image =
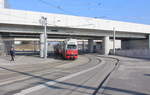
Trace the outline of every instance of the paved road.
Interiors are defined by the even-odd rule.
[[[118,69],[115,70],[115,72],[113,72],[109,78],[104,84],[100,91],[96,94],[99,95],[150,95],[150,60],[139,59],[133,58],[121,57],[117,57],[120,61],[120,65]]]
[[[115,69],[111,74],[106,81],[103,81],[106,77],[113,69],[116,65],[114,64],[118,61],[116,59],[108,58],[100,56],[94,55],[81,55],[78,60],[72,61],[67,61],[58,59],[58,60],[54,59],[50,59],[49,58],[50,62],[48,60],[43,62],[43,60],[39,59],[31,60],[35,58],[26,58],[22,57],[27,61],[23,62],[21,58],[15,63],[0,64],[0,95],[150,95],[150,60],[145,60],[132,58],[122,57],[112,56],[120,60],[118,68]],[[6,60],[2,60],[2,62],[5,61],[6,63]],[[102,82],[103,84],[104,85],[100,86]]]
[[[0,66],[0,95],[89,95],[94,94],[94,93],[97,89],[99,85],[108,74],[113,68],[115,66],[116,60],[112,59],[104,58],[97,57],[97,55],[83,55],[85,56],[80,56],[78,60],[72,61],[65,61],[59,60],[54,63],[26,64],[11,66]]]

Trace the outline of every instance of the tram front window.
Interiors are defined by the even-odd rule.
[[[76,49],[78,47],[75,45],[67,45],[67,49]]]

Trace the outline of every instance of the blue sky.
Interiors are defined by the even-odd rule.
[[[65,14],[70,15],[81,16],[90,17],[94,17],[106,19],[117,20],[121,21],[139,23],[146,24],[150,24],[150,0],[8,0],[10,7],[14,9],[25,10],[36,11],[52,13]]]

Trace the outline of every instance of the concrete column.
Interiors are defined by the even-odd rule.
[[[5,48],[3,39],[0,34],[0,55],[4,55],[5,51]]]
[[[85,43],[83,39],[82,44],[82,51],[84,54],[85,50]]]
[[[0,8],[7,8],[8,6],[8,2],[7,4],[8,0],[0,0]]]
[[[148,47],[150,50],[150,33],[148,36]]]
[[[14,38],[4,38],[3,41],[4,48],[4,52],[7,54],[9,54],[10,49],[13,47],[15,48],[14,42]]]
[[[0,8],[4,8],[5,3],[3,2],[6,0],[0,0]]]
[[[93,52],[94,41],[91,39],[89,39],[88,42],[88,49],[90,53],[94,53]]]
[[[40,57],[44,57],[44,33],[43,33],[41,34],[40,35]]]
[[[103,39],[103,53],[106,55],[110,54],[109,53],[110,48],[109,47],[109,40],[110,42],[109,36],[105,36]]]

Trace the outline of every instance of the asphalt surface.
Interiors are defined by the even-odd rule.
[[[123,57],[113,56],[100,56],[96,54],[90,54],[86,55],[80,55],[79,59],[74,61],[72,61],[50,58],[47,60],[45,60],[33,57],[27,57],[23,56],[15,58],[18,59],[13,63],[8,60],[8,58],[0,58],[0,95],[150,95],[150,60],[139,59]],[[117,60],[115,59],[119,59],[119,65],[114,69],[115,65],[116,67]],[[104,79],[108,76],[106,80]],[[6,62],[4,63],[1,62]]]
[[[78,70],[78,72],[70,74],[67,76],[62,77],[55,80],[49,80],[48,82],[40,84],[30,88],[25,89],[21,91],[14,95],[94,95],[94,92],[99,89],[97,89],[100,84],[108,74],[114,67],[116,62],[116,60],[112,59],[105,58],[101,58],[101,60],[98,59],[101,57],[98,57],[94,55],[95,56],[88,56],[91,60],[85,65],[80,65],[79,67],[75,67],[71,69],[70,70],[71,73],[72,69],[77,70]],[[66,66],[68,67],[67,64]]]
[[[120,60],[118,69],[115,70],[111,75],[107,81],[108,82],[105,82],[101,89],[97,94],[98,95],[150,95],[150,60],[138,59],[134,58],[120,57],[116,57]]]
[[[29,63],[28,63],[20,58],[20,61],[16,61],[16,63],[1,64],[0,69],[0,95],[51,95],[60,95],[58,94],[65,95],[89,95],[94,93],[97,89],[99,85],[103,80],[106,75],[110,72],[114,65],[113,59],[110,59],[104,60],[100,58],[95,55],[80,55],[78,60],[73,61],[69,61],[58,59],[53,59],[52,61],[44,63],[41,59],[36,59],[36,61],[32,60],[32,58],[24,57],[24,60],[28,60]]]

